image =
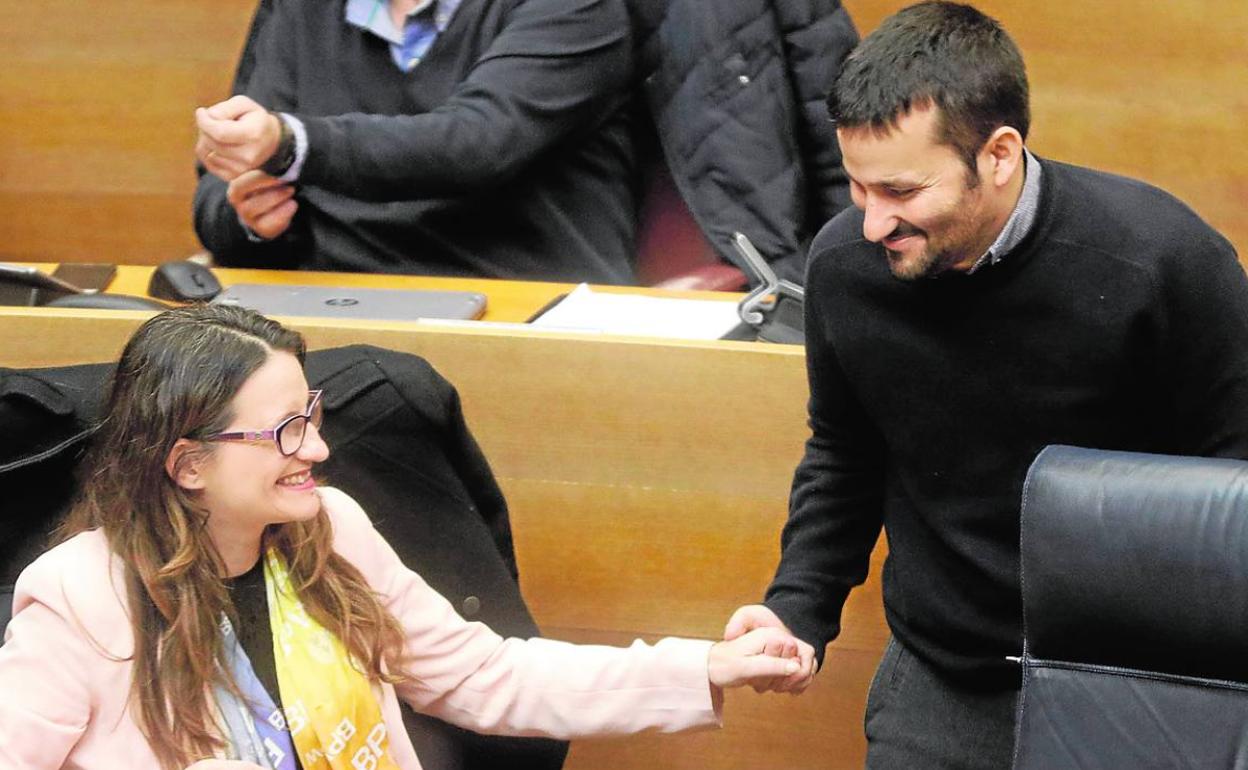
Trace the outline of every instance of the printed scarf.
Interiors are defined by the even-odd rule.
[[[234,758],[250,761],[272,770],[295,770],[294,753],[305,770],[398,770],[388,750],[387,728],[381,714],[378,698],[365,675],[354,663],[341,641],[307,614],[294,589],[283,558],[272,548],[265,555],[265,579],[278,682],[285,709],[278,709],[257,677],[228,619],[223,618],[222,629],[227,663],[246,700],[242,702],[222,686],[214,689]]]

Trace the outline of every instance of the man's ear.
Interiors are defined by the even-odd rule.
[[[201,450],[199,443],[185,438],[180,438],[175,442],[168,455],[165,462],[165,469],[168,476],[180,487],[185,490],[202,490],[206,484],[202,471],[205,457]]]
[[[1023,140],[1017,129],[1009,126],[1000,126],[993,132],[983,146],[980,155],[980,164],[987,164],[988,177],[996,187],[1005,187],[1023,162]]]

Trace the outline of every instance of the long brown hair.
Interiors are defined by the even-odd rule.
[[[276,350],[291,353],[303,363],[305,348],[301,335],[252,311],[228,306],[197,306],[166,311],[145,322],[127,343],[113,377],[102,420],[83,465],[82,494],[59,533],[62,538],[99,527],[122,562],[135,642],[131,695],[136,721],[165,769],[175,770],[214,753],[223,745],[210,686],[215,681],[239,693],[222,661],[220,618],[234,611],[222,578],[224,564],[204,527],[209,513],[171,479],[164,466],[172,446],[181,438],[197,438],[224,430],[233,418],[232,401],[239,388]],[[393,682],[402,677],[400,625],[380,603],[357,569],[332,550],[332,528],[323,509],[313,520],[269,526],[263,545],[277,548],[287,561],[292,580],[308,612],[342,641],[368,678]],[[214,450],[206,442],[193,450],[201,457]]]

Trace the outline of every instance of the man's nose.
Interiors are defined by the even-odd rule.
[[[866,195],[863,208],[864,212],[863,235],[869,241],[879,243],[896,229],[899,220],[890,206],[875,196]]]

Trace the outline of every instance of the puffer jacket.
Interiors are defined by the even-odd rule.
[[[781,278],[802,283],[808,243],[823,224],[851,202],[833,126],[828,119],[824,100],[838,65],[858,41],[858,34],[840,0],[734,0],[725,3],[702,0],[628,0],[635,39],[640,87],[671,174],[692,215],[722,260],[743,266],[730,241],[733,231],[744,231]]]

